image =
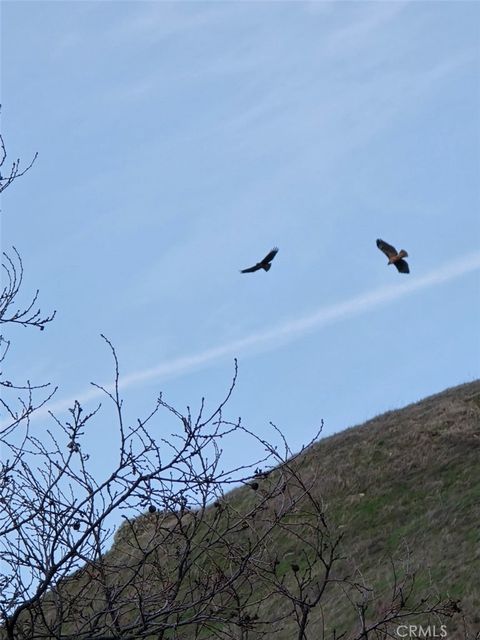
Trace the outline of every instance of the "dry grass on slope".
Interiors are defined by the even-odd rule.
[[[179,627],[170,626],[164,634],[137,636],[188,640],[192,638],[240,638],[257,640],[272,632],[277,640],[342,637],[346,639],[362,637],[362,626],[385,620],[377,638],[393,637],[400,620],[425,626],[446,623],[449,640],[477,637],[480,632],[480,533],[480,380],[448,390],[400,410],[389,412],[317,443],[292,462],[255,479],[255,486],[240,487],[203,511],[186,513],[150,513],[122,526],[96,575],[84,571],[61,587],[59,594],[96,619],[95,638],[103,624],[111,624],[106,607],[108,597],[122,597],[115,609],[123,633],[139,614],[139,601],[148,615],[161,626],[177,619]],[[303,637],[299,633],[302,604],[311,603],[321,590],[321,597],[309,611]],[[427,612],[429,602],[450,602],[443,617]],[[176,582],[182,557],[187,559],[185,575]],[[327,571],[324,562],[333,550],[336,559]],[[75,637],[77,622],[62,626]],[[248,570],[234,574],[245,557]],[[389,620],[391,612],[408,617]],[[189,617],[196,616],[197,624],[185,624]],[[202,599],[211,589],[213,596]]]

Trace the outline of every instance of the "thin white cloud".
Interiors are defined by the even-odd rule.
[[[145,45],[189,31],[202,30],[214,24],[222,14],[216,6],[198,6],[179,3],[171,3],[159,2],[157,3],[139,3],[133,12],[128,10],[127,15],[122,14],[122,18],[113,24],[104,34],[104,39],[112,45],[117,46],[130,42],[141,43]]]
[[[401,12],[408,6],[409,2],[375,3],[370,3],[358,4],[359,13],[354,13],[351,21],[337,29],[332,31],[329,36],[325,39],[324,50],[325,53],[335,56],[353,51],[360,46],[368,46],[372,38],[376,32],[384,28],[391,22],[398,18]]]
[[[480,253],[475,253],[449,263],[442,268],[436,269],[420,277],[411,277],[406,281],[380,288],[332,305],[321,307],[313,313],[294,320],[287,321],[271,329],[254,333],[234,341],[191,355],[182,356],[153,367],[133,372],[120,379],[120,388],[124,390],[149,381],[172,378],[208,366],[225,357],[253,355],[261,351],[275,349],[285,343],[302,337],[308,333],[321,328],[336,321],[340,321],[360,314],[367,313],[388,302],[399,299],[412,293],[448,282],[480,269]],[[45,415],[47,411],[60,412],[72,407],[75,399],[82,403],[99,398],[103,395],[99,389],[93,388],[75,397],[67,398],[51,404],[44,410],[37,412],[36,416]],[[112,385],[104,385],[107,390],[112,390]]]

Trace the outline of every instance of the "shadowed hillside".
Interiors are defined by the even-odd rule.
[[[47,621],[60,596],[68,594],[70,611],[76,621],[63,624],[61,637],[74,637],[84,611],[97,615],[95,631],[89,637],[119,637],[138,613],[138,604],[115,608],[118,634],[101,633],[102,624],[109,624],[108,602],[124,589],[127,601],[137,602],[140,583],[146,610],[170,606],[180,625],[158,634],[140,636],[151,638],[224,638],[261,639],[274,630],[275,638],[396,638],[399,623],[429,626],[429,634],[439,636],[444,623],[449,640],[480,637],[480,380],[448,390],[400,410],[392,411],[318,442],[297,458],[286,486],[282,468],[259,474],[250,485],[235,490],[200,514],[192,511],[148,513],[121,526],[102,565],[88,566],[59,586],[59,592],[44,599]],[[180,608],[186,599],[194,600],[206,588],[232,580],[232,560],[250,545],[255,551],[254,570],[239,579],[230,602],[228,589],[208,601],[205,616],[214,622],[192,628],[185,624],[188,609]],[[182,558],[188,558],[190,573],[177,590],[172,579],[182,568]],[[248,604],[234,608],[240,594]],[[185,556],[185,539],[195,552]],[[200,596],[195,607],[197,618],[203,604]],[[331,552],[336,562],[324,563]],[[311,505],[322,505],[316,512]]]

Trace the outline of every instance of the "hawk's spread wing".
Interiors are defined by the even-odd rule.
[[[241,270],[241,273],[249,273],[254,272],[260,269],[262,264],[258,263],[257,264],[249,268],[248,268]]]
[[[409,273],[409,268],[408,264],[404,259],[400,259],[395,262],[394,263],[397,269],[400,273]]]
[[[376,242],[377,247],[389,258],[397,255],[397,250],[391,245],[387,243],[380,239],[377,239]]]
[[[264,258],[261,262],[260,264],[266,264],[271,262],[278,252],[278,248],[276,247],[274,247]]]

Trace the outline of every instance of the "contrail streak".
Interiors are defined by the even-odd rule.
[[[310,314],[297,319],[285,322],[273,328],[251,334],[236,340],[192,355],[182,356],[153,367],[134,372],[121,378],[119,385],[122,390],[146,381],[177,376],[205,366],[227,356],[235,356],[248,349],[251,355],[260,350],[270,350],[286,342],[300,338],[306,333],[320,328],[335,321],[371,311],[382,304],[398,299],[420,290],[439,285],[458,278],[480,268],[480,252],[446,264],[443,268],[436,269],[423,276],[356,296],[345,301],[322,307]],[[97,388],[93,388],[79,395],[52,403],[48,406],[48,410],[53,412],[67,410],[77,399],[80,403],[98,398],[104,394]],[[47,408],[38,411],[35,415],[45,415]],[[104,386],[109,391],[113,390],[112,384]]]

